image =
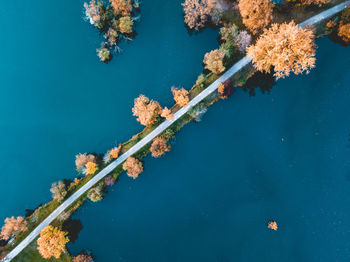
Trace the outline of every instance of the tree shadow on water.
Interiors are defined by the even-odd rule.
[[[270,92],[272,88],[276,83],[275,79],[273,75],[273,72],[269,73],[265,73],[258,71],[252,75],[247,81],[246,83],[242,88],[245,92],[249,91],[249,95],[251,96],[255,96],[255,89],[259,87],[263,95],[265,92],[270,93]]]
[[[70,218],[63,223],[62,228],[63,231],[68,232],[68,236],[69,240],[73,243],[78,239],[78,235],[79,233],[83,228],[82,224],[81,224],[80,220],[74,220]]]

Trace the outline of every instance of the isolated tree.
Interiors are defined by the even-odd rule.
[[[69,240],[67,236],[68,233],[60,230],[59,228],[50,225],[46,227],[40,232],[40,236],[37,242],[38,246],[37,248],[42,257],[46,259],[50,259],[52,257],[59,259],[67,242],[69,242]]]
[[[1,230],[0,236],[0,240],[6,240],[6,241],[12,236],[22,231],[22,232],[27,230],[27,226],[26,228],[27,223],[23,217],[19,216],[16,219],[13,215],[12,217],[8,218],[5,219],[4,222],[5,223]]]
[[[153,157],[157,158],[161,156],[166,152],[170,151],[170,145],[168,145],[165,139],[161,137],[158,137],[153,140],[153,141],[150,148],[150,152],[151,152]]]
[[[52,194],[54,200],[60,201],[64,199],[64,198],[67,194],[66,185],[61,181],[56,182],[52,184],[50,191]]]
[[[165,107],[162,109],[161,116],[162,117],[168,120],[172,120],[174,117],[171,111],[171,110],[166,107]]]
[[[82,168],[89,162],[95,162],[95,156],[91,154],[87,154],[85,153],[83,154],[79,153],[79,154],[75,156],[75,164],[78,171],[79,172],[81,172]]]
[[[96,50],[97,54],[98,58],[99,56],[100,61],[107,63],[112,59],[112,56],[109,50],[108,49],[108,48],[102,46],[102,47]]]
[[[256,34],[262,29],[268,26],[272,19],[272,13],[274,5],[270,0],[239,0],[239,5],[238,3],[239,10],[243,20],[244,25],[254,34]]]
[[[224,63],[223,65],[223,60],[225,56],[225,53],[222,51],[218,49],[217,49],[205,54],[204,60],[203,62],[205,66],[205,68],[211,71],[216,74],[219,74],[225,70]]]
[[[171,89],[174,99],[176,103],[177,104],[182,107],[187,105],[189,102],[189,92],[183,88],[179,88],[173,87]]]
[[[86,163],[84,171],[85,175],[90,175],[95,174],[95,173],[98,169],[97,164],[95,162],[89,161],[91,162]]]
[[[315,67],[315,54],[314,33],[309,29],[304,29],[296,25],[293,20],[291,23],[274,24],[260,36],[255,45],[248,47],[247,51],[247,55],[253,59],[253,63],[256,69],[260,71],[270,73],[272,66],[275,72],[274,76],[278,79],[287,76],[292,72],[296,74],[299,74],[305,71],[308,73],[310,69]]]
[[[185,2],[181,4],[184,8],[185,18],[185,22],[190,29],[193,29],[198,30],[204,27],[205,25],[208,21],[213,11],[216,4],[216,1],[212,0],[185,0]]]
[[[136,179],[143,170],[143,166],[142,162],[137,159],[133,157],[129,157],[123,164],[123,169],[127,171],[127,174],[128,176],[133,178]]]
[[[139,97],[134,100],[134,106],[132,110],[134,116],[137,116],[137,121],[139,121],[142,125],[147,126],[154,124],[156,121],[157,116],[159,115],[162,109],[158,102],[152,100],[150,101],[146,96],[142,95],[139,96]]]
[[[343,24],[341,21],[338,29],[338,35],[346,44],[350,44],[350,23],[346,24]]]
[[[221,98],[224,99],[228,98],[234,91],[235,89],[230,80],[229,79],[224,82],[219,84],[218,87],[218,93],[219,93]]]
[[[99,186],[95,186],[97,187],[92,188],[89,190],[87,195],[90,200],[94,202],[97,202],[103,199],[103,197],[102,188]]]
[[[84,252],[81,253],[77,256],[73,258],[73,262],[93,262],[93,260],[92,256],[89,255]]]
[[[130,14],[132,10],[132,5],[131,0],[110,0],[110,2],[115,13],[115,14],[119,15],[126,16]]]
[[[301,0],[301,4],[304,5],[316,5],[321,6],[330,2],[330,0]]]
[[[132,27],[134,23],[133,19],[129,16],[124,16],[119,19],[119,29],[121,33],[129,34],[132,33],[133,30]]]

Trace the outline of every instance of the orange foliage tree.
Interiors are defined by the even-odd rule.
[[[239,0],[239,5],[238,3],[239,10],[243,20],[244,25],[254,34],[256,34],[262,29],[266,27],[270,23],[272,19],[272,15],[274,4],[269,0]]]
[[[110,0],[110,2],[112,6],[115,13],[115,14],[124,16],[128,16],[131,13],[132,9],[132,5],[131,0]]]
[[[139,97],[134,100],[134,106],[132,110],[134,116],[137,116],[137,121],[139,121],[142,125],[147,126],[154,124],[156,121],[157,116],[159,115],[162,109],[158,102],[152,100],[150,101],[146,96],[142,95],[139,96]]]
[[[143,166],[142,162],[137,159],[133,157],[129,157],[123,164],[123,169],[127,171],[127,174],[128,176],[133,178],[136,179],[143,170]]]
[[[346,24],[344,24],[341,22],[338,29],[338,35],[346,44],[350,44],[350,23]]]
[[[162,117],[168,120],[172,120],[174,116],[173,115],[171,111],[171,110],[166,107],[165,107],[162,109],[161,116]]]
[[[92,256],[89,255],[84,253],[82,253],[77,256],[73,258],[73,262],[93,262],[93,260]]]
[[[27,229],[26,225],[27,223],[23,217],[19,216],[16,218],[13,216],[9,218],[6,218],[4,222],[5,222],[4,226],[2,228],[0,235],[0,240],[7,240],[12,236],[22,231],[26,231]]]
[[[153,157],[157,158],[161,156],[166,152],[170,151],[170,145],[167,145],[166,141],[165,139],[161,137],[158,137],[154,139],[150,148],[150,152],[151,152]]]
[[[224,63],[223,65],[223,60],[225,56],[225,54],[222,50],[218,49],[217,49],[205,54],[204,60],[203,62],[205,66],[205,68],[211,71],[216,74],[219,74],[225,70]]]
[[[42,257],[46,259],[53,257],[57,259],[60,257],[62,252],[65,247],[66,243],[70,241],[69,240],[67,236],[67,232],[62,231],[58,228],[50,225],[46,227],[40,232],[40,236],[37,242],[38,246],[37,248]]]
[[[91,162],[86,163],[84,171],[85,175],[91,175],[95,173],[98,169],[97,164],[95,162],[89,161]]]
[[[171,89],[174,99],[176,103],[177,104],[182,107],[187,105],[189,102],[189,92],[183,88],[179,88],[173,87]]]
[[[315,67],[315,54],[314,33],[309,29],[303,29],[297,25],[293,21],[289,23],[277,24],[273,24],[270,29],[265,29],[263,34],[260,36],[255,45],[248,47],[247,51],[247,55],[253,59],[253,63],[256,69],[269,73],[273,65],[275,76],[277,79],[289,76],[290,72],[297,74],[299,74],[305,71],[308,73],[310,69]]]

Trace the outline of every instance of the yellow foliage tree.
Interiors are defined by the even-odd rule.
[[[272,15],[274,4],[269,0],[239,0],[238,7],[243,20],[244,25],[254,34],[256,34],[262,29],[266,27],[272,20]]]
[[[274,68],[275,74],[274,74],[277,79],[289,76],[290,72],[297,74],[299,74],[305,71],[308,73],[310,69],[315,67],[315,54],[314,33],[309,29],[303,29],[293,22],[280,24],[273,24],[270,29],[265,29],[263,34],[260,36],[255,45],[248,47],[247,54],[253,61],[254,67],[260,71],[264,71],[269,73],[272,67]]]
[[[40,236],[37,242],[38,246],[37,248],[42,257],[46,259],[53,257],[57,259],[60,257],[62,252],[65,247],[66,243],[70,241],[69,240],[67,236],[67,232],[62,231],[58,228],[50,225],[46,227],[40,232]]]
[[[173,94],[174,99],[176,103],[177,104],[182,107],[187,105],[189,102],[189,92],[183,88],[180,88],[172,87],[171,90]]]
[[[85,166],[85,175],[90,175],[94,174],[97,170],[98,168],[96,163],[94,162],[88,162]]]
[[[133,178],[136,179],[143,170],[143,166],[142,162],[137,159],[133,157],[129,157],[123,164],[123,169],[127,171],[127,174],[128,176]]]
[[[223,64],[223,61],[225,54],[224,52],[218,49],[217,49],[205,54],[204,60],[203,63],[205,64],[205,68],[211,71],[216,74],[219,74],[225,70],[225,68]]]

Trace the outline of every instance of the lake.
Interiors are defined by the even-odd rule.
[[[348,261],[350,254],[350,212],[347,208],[350,204],[350,117],[347,113],[350,96],[348,80],[350,61],[350,49],[340,46],[325,37],[317,40],[317,66],[309,75],[295,76],[277,82],[269,93],[262,94],[258,89],[254,97],[239,89],[230,99],[218,103],[211,107],[199,123],[192,123],[183,128],[172,143],[172,150],[161,159],[145,158],[145,171],[135,181],[123,174],[104,200],[98,203],[87,202],[72,218],[81,220],[83,227],[78,240],[68,246],[74,255],[82,249],[91,249],[98,261],[299,261]],[[141,21],[136,28],[138,35],[132,42],[122,44],[123,53],[117,56],[107,65],[99,62],[95,52],[101,41],[96,30],[83,20],[82,1],[43,1],[27,2],[12,0],[3,3],[0,13],[3,33],[0,76],[1,82],[0,163],[2,184],[0,218],[23,215],[26,208],[33,208],[51,199],[49,190],[51,183],[64,178],[74,178],[74,155],[80,152],[105,152],[117,143],[125,141],[142,128],[130,113],[134,98],[141,93],[160,102],[162,106],[170,106],[172,102],[170,87],[174,85],[190,88],[202,70],[201,62],[205,53],[217,47],[215,30],[207,29],[198,34],[189,34],[183,24],[181,1],[146,0],[142,2]],[[279,228],[277,232],[267,229],[266,224],[271,219],[277,221]]]

